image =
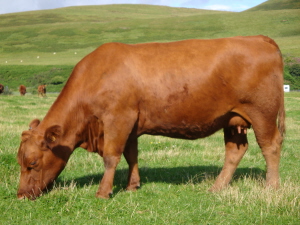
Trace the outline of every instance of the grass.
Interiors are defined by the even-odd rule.
[[[37,89],[38,85],[43,84],[47,84],[47,92],[60,92],[65,83],[64,81],[62,84],[57,85],[51,84],[51,80],[57,76],[61,76],[65,82],[73,70],[73,66],[65,65],[34,65],[36,66],[28,65],[7,65],[3,66],[0,66],[0,82],[9,88],[13,92],[18,92],[19,85],[22,84],[26,86],[28,94],[37,94]]]
[[[193,38],[216,38],[240,35],[252,35],[263,34],[271,37],[279,42],[283,54],[290,54],[300,57],[300,32],[298,24],[300,23],[300,9],[292,9],[259,11],[247,11],[239,13],[193,9],[175,8],[159,6],[139,5],[108,5],[103,6],[72,7],[50,10],[38,11],[0,15],[0,65],[74,65],[84,56],[103,43],[116,41],[125,43],[158,42],[172,41]]]
[[[287,133],[282,151],[281,170],[281,189],[275,191],[264,189],[265,177],[265,162],[251,129],[248,136],[250,147],[239,166],[229,188],[217,193],[209,193],[208,191],[223,166],[224,156],[224,145],[221,131],[205,139],[190,141],[145,135],[139,138],[139,162],[142,188],[136,192],[126,192],[127,165],[123,158],[119,164],[114,181],[114,194],[111,200],[101,200],[94,197],[104,170],[101,157],[78,148],[70,159],[66,168],[58,178],[52,191],[34,201],[20,201],[16,199],[20,170],[16,157],[22,131],[28,129],[29,122],[35,118],[43,119],[47,111],[58,95],[51,93],[45,98],[38,98],[34,91],[38,83],[45,82],[56,76],[61,76],[66,79],[74,66],[80,59],[102,43],[113,41],[132,43],[156,41],[169,41],[192,38],[216,38],[230,36],[263,34],[272,37],[279,45],[284,55],[300,57],[300,31],[298,27],[300,20],[299,7],[294,7],[297,1],[289,0],[290,7],[279,10],[275,6],[255,9],[239,13],[139,5],[118,5],[75,7],[0,15],[0,83],[7,85],[15,92],[22,81],[28,88],[29,93],[22,97],[17,94],[6,96],[0,94],[0,176],[0,224],[190,224],[299,224],[300,216],[299,138],[300,128],[300,92],[286,93]],[[64,86],[60,85],[47,85],[47,91],[58,92]],[[278,0],[270,0],[266,3],[278,3]]]
[[[57,180],[54,189],[35,201],[17,201],[16,195],[19,179],[19,167],[16,160],[16,155],[20,139],[21,132],[27,128],[32,118],[43,118],[52,103],[56,98],[57,94],[49,94],[47,98],[39,98],[34,95],[22,96],[0,96],[1,111],[0,116],[0,170],[2,177],[0,184],[0,209],[2,213],[0,224],[25,224],[29,223],[40,224],[189,224],[298,224],[300,217],[300,201],[299,196],[300,190],[299,165],[300,155],[299,151],[300,111],[300,93],[296,92],[286,93],[287,127],[287,134],[282,152],[281,169],[281,189],[277,191],[268,190],[264,188],[265,162],[255,140],[252,129],[249,133],[249,149],[236,172],[230,187],[221,192],[212,194],[207,191],[223,166],[224,152],[223,140],[221,131],[207,138],[193,141],[188,141],[157,136],[142,136],[139,140],[139,161],[142,187],[136,192],[129,192],[123,191],[126,185],[127,167],[125,160],[121,160],[115,177],[113,198],[109,200],[101,200],[94,197],[104,170],[101,157],[93,153],[89,153],[82,149],[77,149],[71,157],[66,168]]]

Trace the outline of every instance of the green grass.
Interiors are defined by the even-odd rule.
[[[0,82],[9,88],[10,90],[16,94],[18,94],[18,89],[20,84],[26,85],[28,94],[37,94],[37,86],[41,84],[47,84],[47,92],[60,92],[65,83],[60,84],[56,85],[51,84],[51,79],[57,76],[60,76],[66,81],[70,75],[73,69],[73,66],[67,65],[34,65],[36,66],[28,65],[9,65],[1,66],[0,64]]]
[[[263,34],[269,36],[278,41],[283,53],[300,57],[300,31],[299,27],[300,19],[300,9],[293,9],[258,11],[246,11],[241,13],[167,7],[143,5],[107,5],[103,6],[72,7],[50,10],[38,11],[0,15],[0,65],[12,64],[31,65],[74,65],[84,56],[103,43],[115,41],[129,43],[151,42],[155,41],[163,42],[194,38],[216,38],[240,35],[252,35]]]
[[[287,117],[287,133],[282,152],[281,169],[281,189],[277,191],[266,190],[264,186],[265,178],[265,162],[258,146],[255,141],[253,131],[249,130],[249,149],[239,166],[230,187],[218,193],[209,193],[208,189],[213,183],[223,165],[224,155],[224,145],[221,131],[207,138],[193,141],[188,141],[157,136],[142,136],[139,140],[139,162],[141,178],[141,188],[136,192],[125,192],[127,169],[126,161],[122,159],[118,167],[114,182],[114,194],[112,199],[108,200],[97,199],[94,197],[104,170],[101,156],[93,153],[89,153],[82,149],[77,149],[71,157],[66,168],[59,177],[53,190],[34,201],[20,201],[16,199],[16,195],[19,179],[19,167],[16,158],[21,132],[28,128],[28,123],[34,118],[42,119],[58,95],[50,93],[47,98],[39,98],[34,95],[22,96],[0,96],[1,111],[0,116],[0,171],[2,175],[0,182],[0,224],[150,224],[298,224],[300,217],[300,201],[299,197],[300,189],[299,164],[300,158],[299,148],[300,114],[300,93],[295,92],[285,94]]]
[[[132,43],[158,41],[171,41],[192,38],[216,38],[230,36],[263,34],[272,37],[279,45],[284,55],[300,57],[300,9],[293,6],[294,0],[289,2],[291,6],[279,11],[276,4],[264,12],[259,8],[239,13],[142,5],[120,5],[73,7],[49,10],[0,15],[0,82],[16,93],[21,82],[27,86],[29,93],[22,97],[16,94],[8,96],[0,95],[0,177],[0,224],[170,224],[299,224],[300,216],[299,138],[300,126],[300,92],[286,93],[287,133],[282,152],[281,169],[281,189],[277,191],[266,190],[264,186],[265,178],[265,162],[251,129],[248,134],[250,147],[239,166],[229,188],[214,194],[207,192],[223,166],[224,156],[224,145],[221,131],[205,139],[189,141],[146,135],[139,138],[139,162],[142,188],[136,192],[126,192],[127,166],[123,158],[119,164],[114,181],[114,194],[111,200],[101,200],[94,197],[104,170],[101,157],[78,148],[71,157],[67,166],[58,179],[53,190],[35,201],[20,201],[16,199],[20,170],[16,157],[22,131],[28,129],[29,122],[35,118],[42,119],[58,94],[48,94],[46,98],[38,98],[34,92],[38,83],[49,82],[54,76],[61,76],[66,80],[75,64],[84,56],[103,43],[113,41]],[[64,85],[47,85],[47,90],[51,92],[59,92]],[[277,3],[277,0],[270,0],[266,3]]]

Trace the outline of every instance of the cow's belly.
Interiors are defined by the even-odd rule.
[[[194,122],[190,121],[188,122],[184,120],[172,121],[172,120],[156,122],[150,121],[146,121],[140,129],[140,134],[160,135],[175,138],[188,139],[192,139],[203,138],[211,135],[217,131],[225,127],[228,122],[229,114],[225,114],[225,115],[218,117],[214,119],[204,120],[195,120]]]
[[[208,125],[204,127],[199,126],[183,127],[172,127],[168,128],[162,127],[157,127],[154,129],[150,129],[145,131],[144,134],[156,135],[160,135],[175,138],[188,139],[192,140],[209,136],[219,130],[222,127],[210,126]]]

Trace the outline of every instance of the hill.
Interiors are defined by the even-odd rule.
[[[267,1],[262,3],[257,6],[254,7],[246,11],[258,11],[275,10],[292,9],[300,9],[300,1],[298,0],[269,0]]]
[[[103,43],[112,41],[130,43],[150,42],[157,41],[162,42],[193,38],[216,38],[240,35],[253,35],[262,34],[272,37],[281,47],[282,52],[300,56],[300,26],[300,10],[289,10],[244,12],[240,13],[178,8],[144,5],[107,5],[103,6],[70,7],[57,9],[0,15],[0,64],[18,64],[43,65],[64,64],[73,65],[84,56]]]
[[[87,54],[103,43],[110,42],[136,43],[149,42],[163,42],[194,38],[217,38],[241,35],[251,35],[264,34],[274,39],[280,47],[283,54],[291,58],[300,57],[300,9],[289,9],[261,11],[228,12],[196,9],[177,8],[148,5],[131,5],[124,4],[120,5],[85,6],[61,8],[57,9],[7,14],[0,15],[0,83],[4,83],[16,90],[20,80],[13,77],[22,76],[25,85],[33,86],[32,82],[27,82],[32,77],[44,77],[44,81],[48,82],[55,76],[67,77],[66,72],[71,70],[74,65]],[[19,67],[17,71],[12,69],[16,65],[21,65],[29,67]],[[52,73],[51,65],[56,72]],[[59,91],[55,85],[54,91]],[[277,0],[270,0],[271,3]]]

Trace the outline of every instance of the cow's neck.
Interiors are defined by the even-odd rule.
[[[61,93],[53,104],[43,120],[40,125],[41,130],[45,131],[52,126],[59,125],[62,129],[62,139],[63,143],[69,146],[73,150],[82,140],[81,136],[89,117],[88,110],[84,109],[83,103],[80,102],[80,97],[73,93],[69,93],[65,90],[64,93]]]

